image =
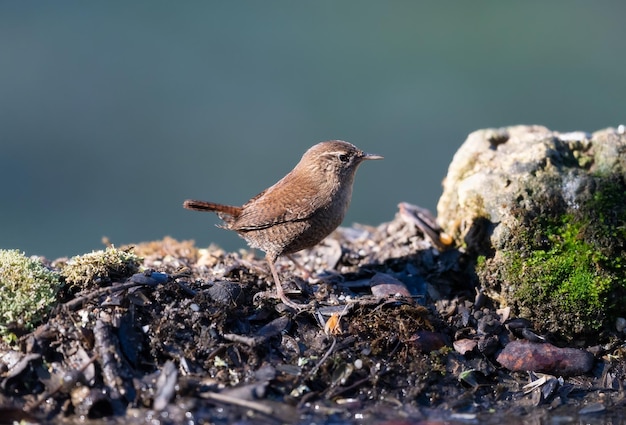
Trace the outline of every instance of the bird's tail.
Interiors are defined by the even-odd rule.
[[[184,208],[197,211],[210,212],[214,212],[219,214],[223,214],[234,217],[238,217],[241,213],[241,207],[232,206],[213,203],[205,201],[195,200],[185,200],[183,204]]]

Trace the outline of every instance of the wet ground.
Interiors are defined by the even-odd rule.
[[[394,220],[376,227],[341,228],[316,248],[294,255],[298,265],[283,257],[277,265],[290,298],[311,307],[298,313],[275,300],[270,271],[261,254],[245,251],[230,254],[216,247],[199,249],[192,242],[169,239],[135,245],[134,252],[142,257],[145,271],[116,281],[99,280],[78,293],[66,294],[62,305],[34,332],[23,335],[15,346],[0,345],[0,422],[75,422],[89,420],[99,423],[298,423],[341,424],[362,423],[409,424],[504,423],[554,424],[573,423],[624,423],[624,354],[618,335],[609,336],[583,351],[592,353],[592,369],[586,373],[572,376],[510,371],[496,360],[508,343],[543,338],[524,326],[505,309],[498,309],[479,293],[467,257],[426,224],[415,209],[405,208]]]

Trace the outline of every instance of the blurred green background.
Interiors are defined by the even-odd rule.
[[[216,216],[182,210],[181,203],[187,197],[239,205],[283,176],[315,142],[333,138],[345,139],[370,152],[385,155],[384,161],[363,164],[357,176],[352,205],[344,225],[356,222],[375,224],[392,219],[399,201],[408,201],[434,210],[450,160],[469,132],[482,128],[519,124],[541,124],[558,131],[594,130],[623,123],[626,106],[626,3],[619,1],[540,1],[518,2],[488,1],[226,1],[0,2],[0,248],[14,248],[53,258],[100,249],[102,235],[118,244],[172,237],[195,240],[201,247],[213,241],[230,250],[246,246],[235,234],[214,227]]]

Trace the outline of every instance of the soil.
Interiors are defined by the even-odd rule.
[[[78,294],[66,294],[63,302],[37,330],[21,336],[16,346],[0,345],[0,422],[118,423],[342,423],[432,424],[441,423],[501,423],[504,414],[509,423],[579,422],[594,423],[623,423],[625,362],[618,334],[585,348],[595,354],[592,372],[574,377],[509,371],[496,362],[497,353],[511,340],[542,336],[507,325],[517,320],[481,295],[468,257],[459,249],[448,247],[431,230],[426,233],[403,211],[392,221],[376,227],[340,228],[316,248],[296,254],[297,266],[285,257],[276,264],[289,297],[312,307],[296,313],[270,296],[275,292],[269,268],[258,252],[227,253],[215,246],[199,249],[190,241],[165,240],[135,245],[134,252],[143,258],[144,271],[119,281],[95,283]]]

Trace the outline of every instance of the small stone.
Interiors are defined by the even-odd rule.
[[[471,339],[465,338],[461,339],[453,342],[453,346],[454,348],[459,354],[464,355],[467,353],[471,352],[475,349],[477,345],[477,341]]]
[[[377,273],[371,278],[370,283],[372,294],[378,298],[386,298],[394,296],[400,296],[408,298],[412,297],[405,284],[392,276],[384,273]]]
[[[413,344],[423,353],[428,353],[439,349],[450,344],[447,336],[441,333],[422,330],[420,330],[415,333],[415,337],[413,340]]]
[[[594,358],[592,354],[583,350],[571,348],[560,348],[548,343],[544,344],[524,341],[512,341],[499,353],[496,359],[502,366],[512,371],[531,371],[547,373],[553,375],[574,376],[583,374],[591,370],[594,362]]]
[[[487,335],[500,333],[500,331],[502,326],[499,319],[496,315],[492,313],[484,314],[479,318],[477,318],[478,322],[477,329],[478,333]]]
[[[489,356],[493,355],[499,347],[499,338],[495,335],[481,335],[478,341],[478,351],[483,354]]]
[[[206,291],[212,299],[217,302],[224,304],[235,304],[242,291],[240,285],[236,283],[225,281],[218,281]]]

